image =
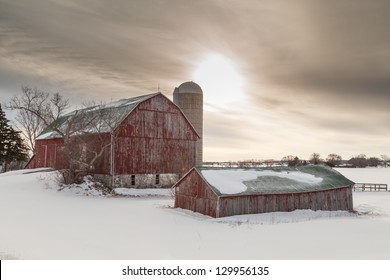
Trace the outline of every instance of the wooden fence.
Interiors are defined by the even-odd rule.
[[[388,189],[387,184],[369,183],[355,183],[353,190],[356,191],[356,189],[363,191],[368,191],[366,190],[373,191],[388,191]]]

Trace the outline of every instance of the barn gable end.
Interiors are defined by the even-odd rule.
[[[195,161],[196,143],[199,138],[196,132],[179,108],[163,95],[159,94],[140,103],[121,123],[116,129],[115,133],[116,137],[116,147],[115,170],[117,174],[183,174],[195,165]]]

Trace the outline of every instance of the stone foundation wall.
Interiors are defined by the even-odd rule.
[[[121,175],[115,175],[114,186],[112,184],[112,175],[95,174],[94,176],[96,180],[100,181],[111,188],[170,188],[182,177],[178,174],[143,174]]]

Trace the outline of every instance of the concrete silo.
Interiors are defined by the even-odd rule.
[[[175,88],[173,95],[173,101],[183,112],[189,120],[197,132],[200,137],[197,143],[196,152],[196,165],[201,166],[203,162],[203,91],[199,85],[191,81],[187,82],[183,82],[180,86]]]

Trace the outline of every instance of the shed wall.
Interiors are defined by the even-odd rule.
[[[352,186],[348,186],[330,190],[298,193],[276,194],[255,195],[235,196],[225,196],[219,197],[219,202],[218,217],[222,217],[236,215],[261,213],[282,211],[283,212],[287,212],[299,209],[324,210],[334,211],[339,210],[353,210],[352,193]]]
[[[181,180],[175,185],[175,207],[178,208],[186,209],[206,215],[213,217],[217,217],[217,212],[218,196],[211,190],[207,184],[199,174],[193,169]]]

